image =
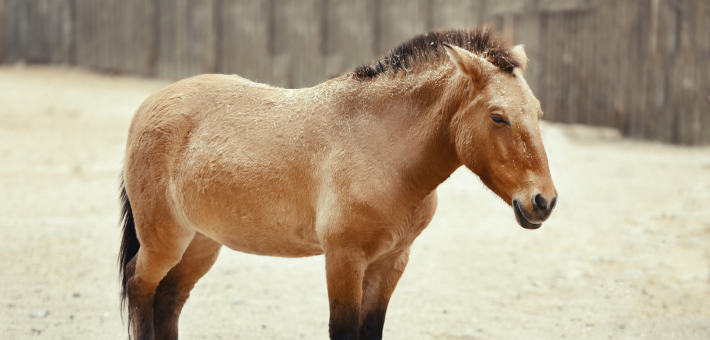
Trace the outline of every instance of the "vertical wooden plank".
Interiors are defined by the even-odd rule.
[[[43,17],[46,11],[46,8],[48,4],[46,0],[36,0],[32,1],[28,1],[27,32],[27,46],[26,44],[24,59],[29,63],[40,63],[47,62],[47,40],[44,31],[44,25],[47,21]]]
[[[45,30],[43,34],[47,37],[47,56],[46,54],[47,63],[51,63],[53,64],[60,63],[61,41],[62,37],[61,32],[61,23],[60,23],[63,0],[57,0],[48,2],[46,11],[43,16],[45,18],[46,22]]]
[[[117,57],[122,46],[122,40],[119,33],[121,26],[117,19],[117,13],[120,13],[123,2],[123,0],[105,0],[108,6],[105,11],[105,18],[107,19],[105,23],[105,34],[106,40],[101,42],[105,47],[105,62],[104,69],[110,72],[117,72],[118,62]]]
[[[214,60],[213,59],[214,70],[211,72],[218,73],[224,73],[220,67],[222,64],[222,51],[224,38],[223,35],[223,30],[222,14],[224,10],[224,4],[225,0],[214,0],[213,10],[212,17],[213,17],[212,28],[214,35],[214,44],[213,48]]]
[[[143,25],[143,31],[147,32],[142,38],[142,43],[146,51],[146,53],[141,64],[142,73],[146,75],[150,75],[154,76],[156,73],[156,63],[158,51],[159,27],[159,18],[160,14],[159,9],[159,0],[152,0],[147,3],[144,11],[145,15],[145,21]]]
[[[219,0],[210,0],[205,9],[206,13],[203,14],[203,21],[204,21],[202,29],[204,33],[204,37],[205,43],[203,47],[202,69],[201,73],[215,73],[217,69],[218,56],[217,52],[218,46],[218,24],[216,24],[218,17],[215,8],[218,7]]]
[[[697,78],[696,65],[694,51],[694,44],[695,22],[697,18],[694,12],[697,0],[684,0],[679,3],[679,8],[681,19],[681,53],[682,79],[680,79],[680,85],[681,93],[679,97],[680,103],[681,114],[674,117],[677,122],[676,140],[674,142],[687,145],[693,144],[699,131],[696,117],[697,100],[695,94],[697,91]]]
[[[8,0],[0,0],[0,64],[4,61],[6,53],[7,37],[7,23],[6,18],[7,14],[6,1]]]
[[[674,67],[674,72],[669,73],[669,100],[664,119],[667,123],[667,137],[666,142],[675,143],[679,143],[680,139],[679,133],[680,131],[680,121],[684,115],[685,106],[680,100],[683,96],[683,82],[685,77],[683,64],[684,58],[682,48],[684,37],[683,21],[682,4],[682,0],[674,3],[673,14],[675,18],[674,25],[675,45],[674,55],[667,55],[671,60]]]
[[[571,81],[574,63],[574,53],[572,39],[568,39],[568,32],[573,31],[573,15],[569,12],[561,12],[559,15],[559,24],[560,30],[557,35],[559,52],[561,56],[562,61],[560,69],[560,96],[558,99],[558,111],[563,114],[567,123],[576,123],[575,112],[570,109],[570,103],[574,101],[574,89]]]
[[[615,74],[617,79],[617,88],[612,99],[612,105],[607,122],[607,126],[615,126],[619,128],[623,128],[623,113],[631,102],[632,104],[635,91],[631,89],[636,81],[635,65],[630,62],[637,57],[634,47],[637,41],[634,29],[634,24],[637,20],[633,2],[619,2],[616,21],[618,22],[617,34],[615,39],[614,60],[617,66]]]
[[[111,62],[112,72],[122,73],[127,72],[132,58],[131,53],[128,36],[131,28],[128,25],[131,19],[128,15],[128,7],[130,4],[130,0],[115,1],[113,13],[112,14],[112,34],[113,38],[111,42],[113,50],[111,52],[112,59]]]
[[[112,31],[113,35],[113,43],[112,41],[113,50],[111,54],[113,58],[111,64],[114,72],[123,73],[130,72],[133,57],[131,49],[129,36],[132,28],[129,26],[132,19],[129,15],[129,7],[131,4],[131,0],[121,0],[123,1],[116,2],[112,17],[113,27]]]
[[[563,63],[565,66],[565,87],[567,91],[563,109],[567,113],[570,122],[576,123],[580,123],[584,121],[580,115],[578,110],[579,96],[579,85],[577,76],[578,66],[578,59],[579,53],[578,48],[580,41],[578,26],[578,14],[574,11],[565,12],[565,28],[564,39],[565,51],[563,54]]]
[[[619,58],[623,58],[626,66],[626,80],[624,92],[627,96],[621,112],[617,112],[616,118],[616,124],[623,133],[627,130],[629,112],[640,111],[642,97],[641,94],[643,91],[639,85],[644,80],[643,73],[644,68],[643,65],[645,59],[646,42],[642,18],[646,18],[643,12],[642,8],[644,4],[637,2],[630,2],[625,4],[628,8],[630,21],[627,23],[629,32],[628,38],[632,39],[629,45],[629,52],[625,53],[620,48]]]
[[[87,8],[85,15],[85,20],[87,24],[86,31],[86,40],[88,56],[86,66],[91,68],[98,69],[100,65],[100,47],[98,43],[101,39],[99,25],[101,18],[99,18],[99,10],[100,3],[95,1],[88,0],[84,0],[84,3]]]
[[[202,69],[202,65],[203,53],[205,41],[201,39],[204,34],[202,30],[205,23],[204,18],[207,6],[208,1],[189,1],[185,3],[185,32],[183,50],[178,52],[185,56],[181,78],[189,77],[195,74],[199,74]]]
[[[174,79],[181,79],[185,77],[189,74],[188,66],[189,60],[188,50],[189,36],[188,10],[189,0],[175,0],[174,17],[175,43],[173,52],[175,60],[175,66],[172,77]]]
[[[705,145],[710,144],[710,1],[706,0],[700,0],[698,11],[699,18],[698,25],[698,34],[696,37],[696,44],[701,47],[698,50],[699,60],[702,60],[697,69],[701,70],[698,74],[700,81],[700,112],[701,130],[699,138],[699,144]],[[706,101],[702,102],[704,98]]]
[[[61,28],[62,36],[62,63],[67,64],[74,64],[75,62],[76,51],[75,20],[75,0],[66,0],[62,12],[62,18],[61,20],[62,24]]]
[[[662,76],[662,82],[659,86],[659,92],[663,101],[659,103],[659,109],[656,113],[654,131],[658,139],[665,142],[671,142],[674,121],[672,119],[673,102],[672,97],[675,91],[674,86],[676,73],[666,71],[670,68],[675,70],[676,62],[674,57],[679,43],[678,31],[679,19],[675,9],[675,3],[672,4],[662,0],[659,12],[661,33],[659,61],[659,72]]]
[[[133,0],[123,0],[120,7],[120,12],[118,16],[118,24],[120,28],[119,36],[120,34],[121,46],[120,56],[118,63],[119,72],[124,73],[135,73],[135,66],[136,52],[134,49],[134,44],[131,38],[132,33],[135,28],[136,21],[138,18],[132,16],[132,9],[134,5]]]
[[[638,5],[639,12],[638,17],[640,28],[638,37],[640,45],[639,54],[644,57],[638,62],[639,66],[639,93],[636,100],[636,104],[629,108],[626,119],[627,125],[624,131],[624,135],[630,135],[630,131],[636,127],[637,123],[635,117],[639,116],[648,115],[650,108],[650,81],[651,81],[649,69],[655,54],[656,37],[655,34],[655,25],[651,3],[655,0],[648,0]]]
[[[74,0],[74,9],[75,31],[74,37],[75,41],[75,50],[76,55],[75,64],[81,67],[85,65],[88,58],[87,53],[87,43],[86,41],[87,27],[88,29],[85,18],[87,10],[86,0]]]
[[[92,42],[96,52],[95,66],[97,69],[104,70],[106,63],[106,41],[109,37],[106,35],[108,18],[106,13],[109,9],[107,2],[111,0],[107,0],[99,2],[95,2],[94,10],[95,20],[93,20],[93,27],[96,31],[96,34]]]
[[[97,67],[102,70],[107,70],[109,54],[109,41],[111,38],[109,34],[110,30],[110,20],[109,13],[112,9],[111,7],[113,0],[105,0],[97,3],[96,14],[100,21],[95,22],[95,26],[98,32],[98,39],[94,42],[97,47]]]
[[[73,14],[73,37],[74,59],[73,63],[78,66],[82,65],[85,59],[84,38],[84,34],[85,30],[83,17],[85,9],[85,7],[82,0],[72,0],[73,8],[72,10]]]
[[[662,68],[663,46],[665,46],[665,34],[667,30],[665,26],[665,20],[662,20],[666,11],[661,11],[660,4],[660,0],[652,0],[652,18],[655,22],[655,30],[654,34],[657,42],[652,59],[653,63],[649,66],[656,69],[656,73],[652,73],[652,79],[650,83],[652,84],[651,94],[651,106],[643,122],[643,135],[659,140],[662,138],[659,126],[662,122],[660,118],[665,102],[665,73]]]
[[[174,24],[175,18],[175,13],[174,2],[169,0],[158,0],[158,6],[159,18],[157,39],[156,70],[156,76],[162,78],[171,79],[175,78],[174,72],[175,66],[175,43],[176,25]]]
[[[606,14],[602,6],[595,8],[590,20],[590,27],[594,30],[595,34],[589,36],[588,42],[589,50],[589,60],[588,62],[590,89],[589,97],[590,105],[587,121],[591,122],[597,120],[604,110],[604,97],[602,91],[602,77],[600,67],[600,61],[599,50],[606,47],[608,42],[602,41],[600,32],[602,28],[601,18]]]
[[[560,122],[571,123],[568,114],[563,108],[566,95],[567,85],[565,82],[565,74],[566,68],[563,63],[565,48],[563,37],[565,31],[564,28],[564,14],[557,12],[552,17],[553,28],[552,31],[553,41],[551,54],[556,57],[557,65],[553,68],[554,90],[552,91],[554,95],[553,102],[553,109]]]
[[[629,58],[620,57],[621,46],[626,39],[619,39],[620,36],[628,37],[628,33],[626,25],[629,14],[624,3],[618,3],[616,12],[614,10],[612,24],[616,34],[612,36],[612,40],[610,58],[610,68],[612,71],[608,79],[613,82],[613,91],[609,93],[609,110],[606,112],[604,121],[599,125],[614,126],[615,118],[618,112],[623,111],[624,103],[627,99],[625,90],[628,74],[628,66],[624,61]],[[628,45],[624,54],[630,55],[631,49]]]
[[[628,109],[634,103],[635,93],[634,87],[638,89],[637,69],[635,63],[630,62],[638,57],[636,45],[638,44],[638,36],[636,28],[638,21],[638,12],[634,3],[626,2],[619,4],[620,8],[618,12],[616,21],[620,23],[616,31],[619,32],[615,40],[614,55],[614,60],[616,65],[617,89],[614,93],[612,110],[609,115],[606,125],[615,127],[622,131],[625,131],[625,116]],[[622,47],[626,44],[626,48]]]
[[[548,62],[551,64],[548,70],[549,85],[547,110],[553,121],[564,122],[564,118],[559,111],[557,105],[557,101],[560,97],[559,90],[565,84],[560,84],[559,73],[560,69],[559,64],[559,42],[557,38],[558,28],[558,15],[554,14],[550,14],[548,18],[548,37],[549,41],[548,46],[548,52],[551,56]]]
[[[90,29],[93,33],[89,35],[89,39],[91,54],[91,68],[100,69],[101,65],[102,52],[100,43],[103,39],[101,27],[101,23],[104,19],[101,17],[102,7],[102,3],[94,1],[86,0],[90,5],[91,12],[89,14]]]
[[[663,74],[660,68],[661,48],[661,30],[660,21],[661,17],[660,12],[660,0],[650,0],[649,17],[649,43],[648,56],[646,60],[646,66],[645,75],[648,79],[646,89],[646,109],[642,114],[634,115],[634,124],[631,126],[639,131],[633,131],[632,135],[643,135],[654,139],[658,139],[656,128],[656,122],[658,113],[661,109],[664,100],[663,85]]]
[[[41,41],[36,41],[35,38],[37,34],[37,25],[36,14],[38,5],[36,1],[27,1],[27,14],[25,18],[26,22],[26,34],[25,39],[26,42],[23,51],[23,60],[26,62],[33,62],[38,49],[41,44]]]
[[[223,0],[221,4],[221,10],[219,14],[219,30],[221,33],[220,50],[219,51],[220,55],[218,58],[219,63],[217,67],[220,73],[229,74],[240,73],[236,66],[238,62],[236,54],[236,46],[238,46],[237,36],[235,24],[238,19],[238,14],[243,12],[239,10],[239,3],[235,0]],[[243,72],[240,76],[253,80],[255,78],[250,78]]]
[[[703,142],[702,130],[706,127],[703,120],[704,109],[706,108],[704,99],[706,90],[703,88],[704,83],[702,79],[702,72],[693,72],[694,89],[692,97],[692,139],[689,144],[697,145]],[[702,54],[705,42],[703,29],[705,14],[705,0],[696,0],[694,4],[693,13],[695,18],[693,27],[692,42],[694,46],[691,52],[693,56],[694,63],[693,68],[700,71],[704,65]]]
[[[594,88],[591,69],[593,69],[590,64],[594,53],[593,46],[593,40],[590,33],[594,31],[593,22],[594,24],[593,16],[596,14],[594,9],[584,13],[582,17],[581,40],[581,45],[578,69],[580,73],[581,91],[581,101],[579,105],[584,122],[589,122],[593,120],[592,94],[592,88]]]
[[[101,4],[98,2],[86,0],[86,4],[89,10],[86,17],[88,25],[88,31],[90,32],[87,36],[88,49],[90,54],[89,64],[87,66],[97,69],[100,67],[100,59],[102,54],[100,50],[99,42],[102,40],[100,26],[101,18],[99,17]]]
[[[75,20],[76,64],[81,67],[89,67],[90,51],[90,47],[89,34],[91,34],[90,25],[88,19],[91,12],[90,9],[91,3],[87,3],[91,0],[75,0],[75,5],[74,9],[75,15]]]
[[[50,1],[46,4],[45,11],[42,16],[45,21],[45,25],[43,34],[46,38],[47,43],[46,48],[46,63],[57,63],[59,62],[61,47],[61,24],[60,24],[62,4],[65,0],[53,0],[55,1]]]
[[[119,26],[116,20],[116,14],[120,9],[121,4],[124,0],[104,0],[107,6],[104,12],[104,16],[106,20],[104,27],[105,40],[100,43],[105,46],[104,51],[104,64],[103,66],[104,70],[111,72],[116,72],[116,56],[118,48],[120,45],[120,39],[117,30]]]
[[[554,110],[551,109],[551,74],[550,51],[551,47],[550,34],[550,13],[540,13],[540,49],[546,52],[540,60],[541,68],[540,79],[538,82],[540,85],[537,96],[541,103],[544,114],[543,118],[550,121],[555,121]]]
[[[613,9],[609,8],[608,15],[605,21],[605,26],[609,38],[608,51],[605,55],[606,59],[606,74],[604,80],[606,87],[605,109],[596,125],[607,126],[613,126],[614,117],[618,108],[622,106],[625,98],[623,97],[625,65],[622,65],[623,60],[619,60],[618,55],[622,43],[619,37],[628,34],[624,29],[623,23],[626,19],[626,13],[624,12],[622,4],[616,3]]]

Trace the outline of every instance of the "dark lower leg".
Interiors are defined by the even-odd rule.
[[[359,308],[352,306],[339,306],[336,301],[335,307],[331,307],[329,326],[330,340],[358,340],[359,314]]]
[[[153,315],[156,340],[173,340],[178,339],[178,322],[181,311],[192,290],[199,279],[207,273],[217,259],[222,244],[197,233],[186,250],[180,262],[172,268],[158,286],[153,307]]]
[[[363,282],[363,294],[359,330],[359,340],[381,340],[383,336],[383,331],[387,307],[391,296],[403,272],[408,260],[408,248],[397,252],[384,255],[379,259],[370,264],[366,270]]]
[[[365,257],[361,250],[355,249],[338,249],[326,253],[326,270],[329,300],[330,304],[330,317],[329,328],[330,338],[334,340],[357,340],[362,296],[362,280],[367,262]]]
[[[155,292],[157,284],[151,284],[142,280],[139,276],[135,275],[135,258],[128,264],[126,272],[130,275],[127,284],[128,304],[129,330],[134,340],[154,340],[153,319],[153,305],[155,296]]]
[[[172,279],[166,278],[160,284],[157,290],[153,308],[154,314],[155,340],[171,340],[178,339],[178,322],[181,311],[189,295],[189,289],[184,289],[179,287],[179,283]]]
[[[378,340],[382,339],[383,335],[384,321],[385,323],[386,306],[382,306],[384,307],[374,309],[367,312],[362,319],[361,323],[359,327],[359,340]]]
[[[152,251],[147,247],[142,247],[134,259],[128,263],[132,274],[128,281],[127,291],[130,320],[134,340],[155,340],[154,325],[155,315],[154,310],[156,291],[161,281],[167,274],[179,261],[192,236],[188,234],[182,239],[187,241],[182,245],[178,244],[171,247],[167,244],[160,252]]]

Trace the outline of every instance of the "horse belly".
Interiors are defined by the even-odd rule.
[[[210,237],[233,250],[259,255],[290,257],[302,257],[322,254],[323,250],[316,235],[315,226],[315,215],[312,209],[300,199],[287,194],[295,190],[282,191],[285,186],[269,186],[268,190],[247,185],[237,185],[213,180],[200,184],[200,181],[182,182],[180,186],[174,185],[171,189],[176,215],[187,226]]]
[[[318,241],[304,236],[306,227],[301,225],[285,225],[280,223],[276,225],[272,225],[262,222],[258,224],[254,223],[237,223],[227,226],[223,226],[222,230],[228,232],[216,233],[212,237],[222,244],[233,250],[251,254],[260,255],[286,257],[301,257],[319,255],[323,253],[322,247]]]

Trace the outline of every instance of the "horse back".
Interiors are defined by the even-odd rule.
[[[398,174],[386,168],[372,153],[389,151],[367,144],[377,125],[367,120],[368,129],[359,129],[357,120],[343,121],[343,110],[336,105],[325,104],[313,94],[323,89],[284,90],[255,83],[236,76],[205,75],[187,79],[163,89],[146,100],[134,117],[128,143],[125,170],[128,191],[141,191],[164,199],[174,218],[184,226],[209,236],[235,250],[262,255],[301,256],[322,254],[322,235],[345,221],[376,226],[377,232],[344,225],[355,233],[377,235],[386,243],[396,243],[417,207],[399,203]],[[131,190],[132,184],[141,189]],[[432,216],[416,217],[427,220]],[[359,135],[354,131],[366,131]]]

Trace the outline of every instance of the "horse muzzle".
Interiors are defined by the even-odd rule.
[[[547,220],[554,209],[557,201],[557,196],[553,197],[550,202],[540,194],[532,196],[531,200],[532,212],[528,211],[520,201],[518,198],[514,199],[512,204],[517,222],[525,229],[536,229],[540,228],[543,222]]]

